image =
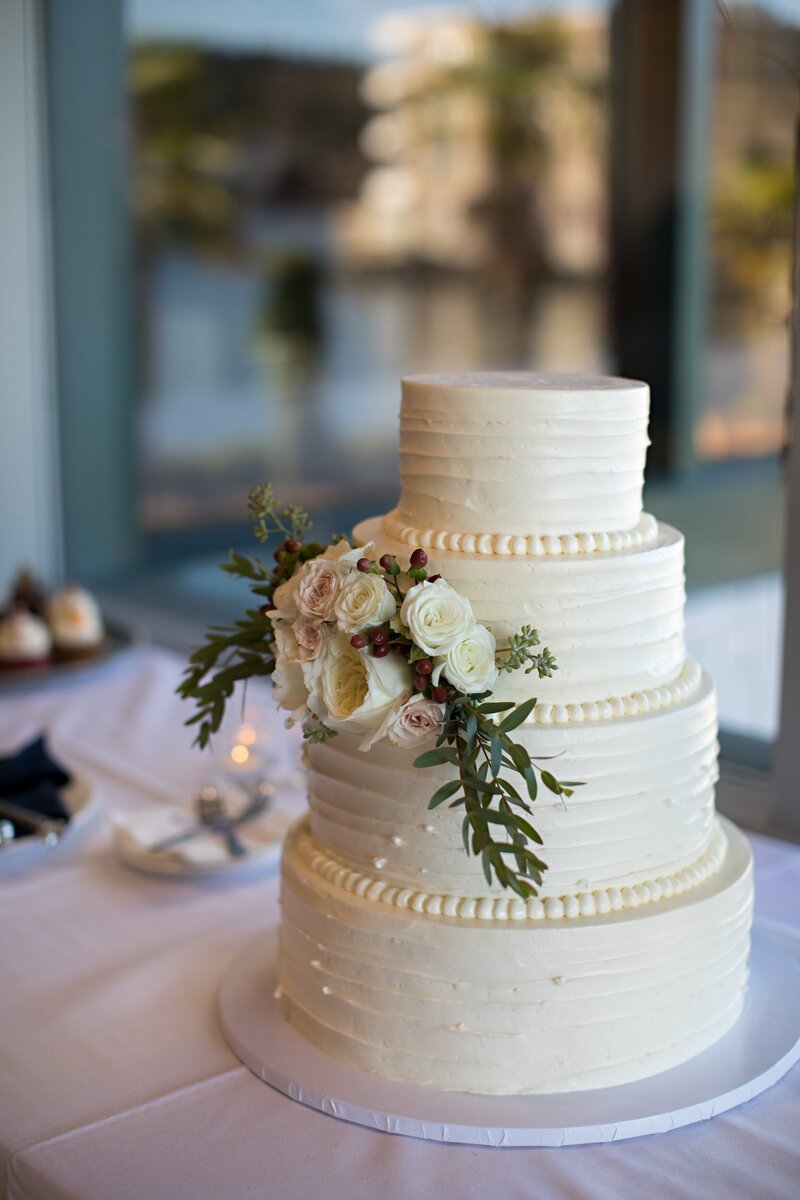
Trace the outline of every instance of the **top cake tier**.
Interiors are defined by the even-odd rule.
[[[544,537],[585,536],[635,530],[640,522],[650,389],[642,382],[612,377],[522,373],[414,375],[403,379],[400,424],[401,498],[393,518],[397,531],[404,527],[403,540],[432,544],[446,536],[454,549],[460,535],[495,535],[499,537]]]

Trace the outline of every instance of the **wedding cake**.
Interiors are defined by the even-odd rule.
[[[641,510],[649,396],[645,384],[618,378],[504,373],[414,376],[404,380],[400,427],[401,495],[396,511],[361,523],[353,536],[406,563],[417,546],[501,644],[527,623],[535,625],[552,649],[559,669],[541,680],[519,671],[498,676],[492,699],[538,701],[516,735],[532,759],[583,785],[569,795],[541,791],[534,806],[546,868],[536,895],[520,895],[483,875],[478,858],[465,855],[460,817],[445,804],[429,811],[430,778],[445,784],[454,770],[446,763],[422,773],[412,765],[417,752],[383,740],[366,753],[355,731],[308,746],[309,813],[290,833],[283,855],[280,996],[286,1018],[312,1042],[338,1060],[386,1077],[435,1088],[484,1093],[564,1092],[627,1083],[675,1066],[702,1051],[733,1026],[745,1001],[752,898],[751,854],[739,830],[714,812],[718,752],[715,697],[711,681],[685,653],[683,537]]]

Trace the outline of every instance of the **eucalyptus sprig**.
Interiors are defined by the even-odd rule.
[[[470,696],[457,696],[445,705],[442,730],[435,747],[414,759],[415,767],[426,768],[448,764],[457,768],[458,776],[440,785],[427,806],[432,810],[450,799],[449,808],[463,807],[462,836],[466,853],[480,856],[487,883],[497,882],[524,898],[535,896],[547,866],[528,844],[542,845],[542,838],[529,819],[533,814],[531,806],[538,794],[537,771],[542,785],[563,799],[572,795],[577,782],[562,783],[531,759],[525,747],[508,736],[534,711],[535,697],[520,703],[490,701],[490,691]],[[514,772],[524,781],[524,798],[503,772]],[[492,718],[506,714],[497,722]]]
[[[557,665],[554,657],[547,646],[537,653],[534,648],[542,643],[538,631],[527,624],[522,626],[519,633],[509,636],[506,650],[498,652],[496,659],[497,669],[502,672],[510,672],[525,666],[525,674],[537,673],[539,677],[551,677]]]

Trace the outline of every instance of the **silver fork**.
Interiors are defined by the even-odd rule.
[[[235,828],[260,816],[269,806],[273,798],[275,789],[272,784],[265,780],[257,783],[247,784],[246,789],[250,799],[244,811],[234,818],[230,816],[224,801],[218,790],[210,785],[199,790],[194,802],[194,808],[198,818],[198,822],[189,828],[168,836],[148,847],[151,852],[164,852],[194,837],[205,828],[210,828],[210,821],[216,817],[215,805],[208,803],[218,796],[230,826]],[[201,808],[205,804],[208,814],[205,820],[201,815]]]
[[[238,837],[233,827],[232,821],[223,797],[217,788],[209,786],[201,789],[197,797],[196,806],[200,822],[224,838],[229,854],[233,857],[241,857],[247,854],[246,848]]]

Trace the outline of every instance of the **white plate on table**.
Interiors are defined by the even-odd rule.
[[[70,784],[59,791],[60,798],[70,813],[70,819],[58,842],[52,846],[45,845],[33,835],[18,838],[0,849],[0,875],[60,860],[67,850],[71,848],[86,827],[99,811],[100,805],[96,792],[86,779],[73,774]]]
[[[197,819],[190,808],[159,804],[125,813],[115,814],[113,818],[113,848],[118,858],[126,865],[145,873],[176,878],[198,878],[237,875],[274,866],[279,860],[284,836],[297,815],[278,804],[270,806],[263,815],[236,827],[236,834],[249,851],[243,857],[234,857],[230,855],[221,836],[210,831],[203,831],[171,852],[156,852],[149,847],[174,833],[196,825]]]

